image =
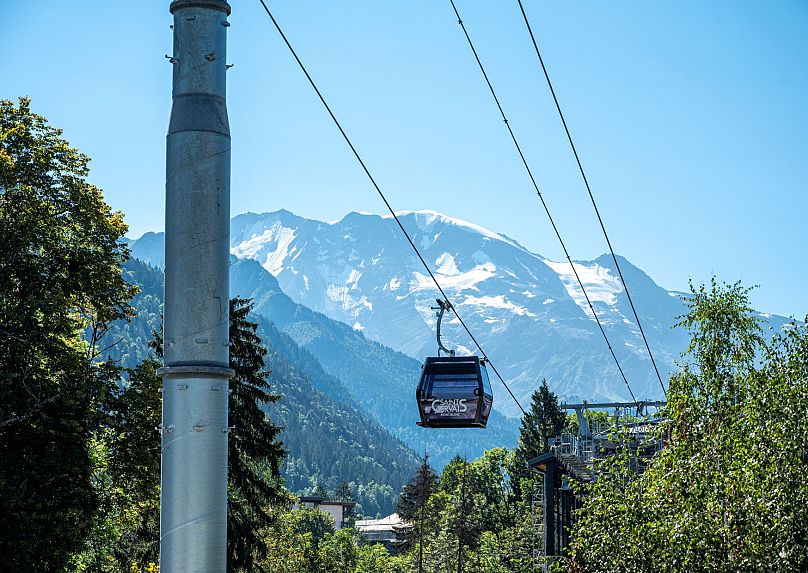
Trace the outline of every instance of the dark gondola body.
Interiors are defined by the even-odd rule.
[[[416,394],[421,420],[417,424],[422,427],[445,428],[485,428],[491,411],[493,396],[487,371],[483,362],[476,356],[452,356],[448,357],[429,357],[425,361]]]

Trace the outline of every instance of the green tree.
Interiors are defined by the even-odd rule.
[[[96,456],[92,450],[105,423],[105,410],[119,373],[115,367],[97,360],[104,351],[97,344],[111,322],[132,315],[127,302],[136,292],[121,277],[121,266],[128,256],[127,248],[119,242],[126,230],[121,212],[113,212],[103,199],[101,190],[87,183],[89,158],[71,147],[45,119],[31,112],[27,98],[16,103],[0,100],[0,341],[0,516],[0,569],[54,571],[63,570],[71,554],[81,549],[98,514],[101,500],[92,482]]]
[[[315,568],[317,552],[316,544],[329,532],[333,532],[333,523],[327,515],[317,510],[305,509],[290,511],[285,508],[276,511],[270,527],[266,534],[266,541],[273,573],[310,573],[317,570]]]
[[[396,507],[397,513],[406,524],[396,535],[403,541],[401,549],[406,551],[417,543],[419,572],[423,567],[423,552],[424,538],[434,526],[435,517],[428,512],[426,507],[431,495],[437,491],[439,482],[438,476],[429,464],[428,455],[424,454],[421,463],[412,479],[404,486]]]
[[[360,546],[356,559],[356,564],[355,573],[390,573],[394,570],[394,566],[386,549],[379,543]]]
[[[602,467],[600,478],[588,491],[572,536],[572,565],[576,571],[795,571],[808,569],[808,483],[805,479],[805,446],[808,442],[808,334],[804,324],[793,323],[768,344],[762,338],[756,315],[749,305],[748,291],[738,284],[720,285],[714,280],[709,287],[692,288],[691,308],[680,324],[692,333],[686,362],[671,379],[668,393],[666,446],[639,476],[630,470],[632,451],[627,447]]]
[[[115,545],[114,554],[118,563],[125,568],[134,563],[145,564],[158,562],[159,548],[160,435],[156,430],[161,425],[162,380],[155,374],[161,363],[148,357],[137,367],[128,371],[128,381],[116,402],[110,446],[111,458],[109,475],[120,491],[119,507],[121,531]]]
[[[481,506],[478,502],[483,501],[477,497],[477,481],[474,476],[470,474],[470,463],[465,459],[457,455],[444,469],[440,482],[440,489],[448,495],[449,502],[443,515],[442,531],[450,538],[454,540],[456,547],[455,561],[458,573],[464,571],[467,549],[477,547],[483,530],[483,520],[481,516]]]
[[[501,546],[500,541],[494,532],[486,531],[481,535],[479,548],[470,554],[466,571],[469,573],[510,573],[511,570],[505,565],[505,554]]]
[[[264,361],[267,351],[256,332],[257,324],[248,320],[252,304],[249,300],[236,297],[230,301],[230,365],[236,372],[230,384],[229,416],[235,426],[235,431],[230,434],[228,460],[228,561],[230,571],[266,571],[263,564],[268,556],[268,547],[263,533],[272,522],[271,508],[288,505],[290,498],[281,481],[280,466],[285,454],[278,437],[282,429],[271,422],[262,407],[279,399],[278,395],[271,393]]]
[[[527,462],[549,450],[548,440],[552,437],[560,435],[564,429],[565,415],[560,407],[557,395],[549,389],[546,379],[543,379],[540,386],[532,394],[530,407],[522,418],[517,448],[514,453],[511,472],[514,476],[513,485],[514,492],[517,499],[522,499],[525,495],[529,495],[534,481],[540,478],[528,473]],[[528,482],[523,484],[526,477]]]
[[[335,531],[326,535],[318,547],[316,568],[312,570],[324,573],[339,571],[353,572],[356,568],[359,554],[359,542],[358,535],[352,528]]]
[[[280,465],[285,454],[278,438],[281,428],[273,424],[261,407],[280,398],[271,393],[264,364],[265,349],[256,333],[257,325],[249,320],[251,305],[247,299],[231,299],[230,328],[230,365],[236,372],[230,383],[229,416],[237,429],[230,434],[228,462],[228,554],[230,571],[266,571],[270,548],[266,533],[278,510],[288,506],[292,500],[280,479]],[[157,560],[159,535],[160,438],[155,430],[161,423],[161,380],[155,375],[159,361],[148,358],[129,373],[129,380],[115,402],[110,424],[109,454],[111,459],[108,476],[116,493],[115,504],[106,517],[114,521],[115,543],[107,551],[110,560],[127,569],[133,563],[145,564]],[[156,332],[150,345],[158,357],[162,357],[162,338]]]
[[[352,484],[344,480],[336,487],[334,499],[338,501],[349,502],[355,502],[356,500],[353,492],[354,490]],[[343,527],[353,527],[357,518],[356,506],[352,506],[344,510],[343,519],[344,517]]]

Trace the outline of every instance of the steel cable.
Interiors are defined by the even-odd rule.
[[[456,6],[454,0],[449,0],[457,18],[458,23],[462,29],[470,48],[481,71],[498,109],[526,171],[546,213],[557,238],[572,269],[574,275],[611,354],[618,370],[634,402],[638,402],[633,392],[600,320],[597,315],[581,279],[547,205],[525,156],[504,111],[499,99],[491,83],[479,56]]]
[[[284,33],[264,0],[259,0],[276,29],[336,126],[373,186],[381,198],[432,280],[445,300],[451,304],[450,299],[438,282],[434,274],[400,221],[397,215],[340,123]],[[466,332],[479,350],[484,359],[488,363],[521,411],[524,416],[526,412],[480,344],[458,312],[456,308],[452,305],[455,315]]]
[[[658,368],[651,350],[626,282],[624,278],[603,221],[592,192],[581,161],[570,132],[542,57],[534,34],[521,0],[517,0],[519,7],[539,61],[567,137],[596,215],[605,238],[617,271],[624,288],[629,303],[636,321],[664,395],[668,396]]]

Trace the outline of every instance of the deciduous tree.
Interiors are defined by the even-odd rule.
[[[687,359],[671,379],[668,394],[667,444],[640,477],[629,470],[630,451],[625,450],[601,469],[601,478],[589,490],[573,534],[572,567],[577,571],[800,571],[808,569],[808,482],[805,478],[805,446],[808,442],[808,337],[804,324],[794,322],[767,344],[762,338],[757,316],[749,305],[748,291],[738,284],[722,285],[713,280],[712,285],[693,288],[689,310],[680,324],[692,333]]]
[[[103,200],[101,190],[87,182],[89,158],[71,147],[58,130],[30,110],[30,101],[21,98],[18,103],[0,100],[0,516],[0,570],[59,571],[65,566],[71,553],[79,551],[98,512],[100,500],[92,483],[94,462],[91,447],[105,421],[105,408],[117,377],[117,369],[98,360],[103,350],[96,345],[111,321],[130,316],[129,300],[136,291],[121,278],[121,266],[129,254],[120,240],[126,230],[122,214],[111,209]]]

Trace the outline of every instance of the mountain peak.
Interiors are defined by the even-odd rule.
[[[449,216],[434,210],[402,210],[394,212],[396,216],[401,219],[413,219],[420,230],[428,232],[433,230],[436,225],[440,224],[453,226],[480,235],[484,238],[503,242],[522,250],[528,251],[516,241],[504,235],[493,231],[485,227],[457,218]],[[380,216],[383,219],[392,219],[393,215],[388,214]]]

